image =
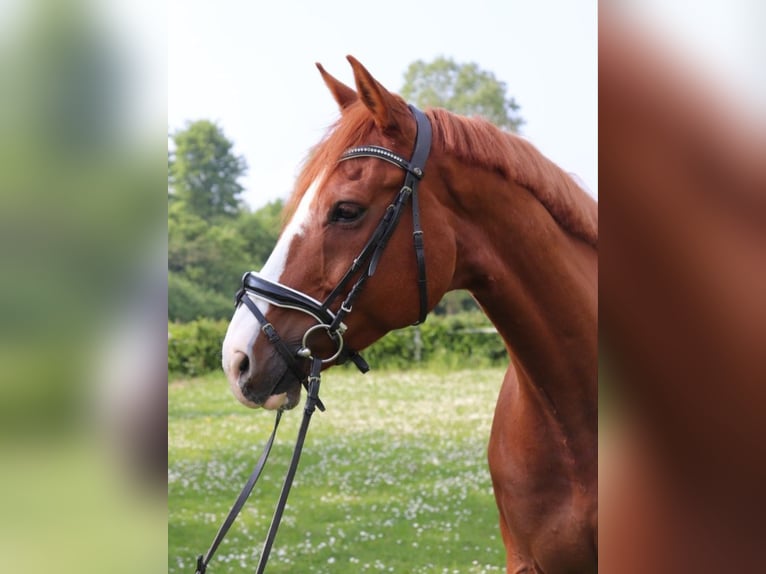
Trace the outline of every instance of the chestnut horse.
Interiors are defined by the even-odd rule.
[[[223,343],[223,366],[237,399],[249,407],[292,408],[300,398],[300,383],[294,366],[308,353],[329,358],[343,333],[347,347],[362,349],[392,330],[413,324],[449,290],[468,288],[502,335],[512,359],[499,394],[488,449],[489,464],[507,556],[507,572],[592,572],[596,571],[597,465],[597,204],[565,173],[524,140],[477,118],[467,119],[437,108],[418,113],[376,81],[358,61],[349,56],[357,90],[342,84],[317,65],[342,114],[339,120],[310,154],[286,209],[288,222],[259,277],[291,302],[245,290]],[[307,343],[305,333],[320,320],[317,304],[342,285],[345,297],[349,266],[375,233],[410,172],[419,177],[415,210],[403,209],[397,226],[374,258],[375,273],[355,299],[352,312],[335,304],[330,317],[343,313],[343,328]],[[426,117],[433,135],[422,174],[404,159],[412,156]],[[275,353],[273,334],[261,335],[264,321],[279,331],[281,350]],[[413,249],[413,229],[422,228],[424,250]],[[379,151],[368,156],[358,151],[375,147]]]

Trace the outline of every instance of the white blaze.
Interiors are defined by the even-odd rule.
[[[241,305],[235,312],[227,330],[222,349],[222,365],[229,381],[232,392],[240,402],[252,407],[259,406],[245,399],[239,386],[239,372],[231,366],[237,352],[244,353],[250,360],[252,370],[253,366],[251,351],[261,330],[261,326],[247,306]],[[295,238],[303,235],[311,219],[311,205],[322,182],[324,173],[310,185],[264,266],[260,271],[260,275],[272,281],[279,282],[285,268],[290,247]],[[259,299],[251,298],[265,316],[268,312],[270,304]],[[268,400],[267,407],[276,401]]]

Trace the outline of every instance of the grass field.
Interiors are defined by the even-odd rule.
[[[328,411],[315,413],[285,514],[266,571],[270,573],[348,573],[373,572],[432,573],[503,572],[504,556],[486,460],[486,445],[503,369],[448,371],[372,372],[363,376],[349,370],[337,369],[324,373],[320,395]],[[243,408],[234,400],[221,374],[171,383],[169,389],[169,495],[168,572],[193,573],[196,555],[206,551],[221,522],[250,473],[273,424],[273,413]],[[208,568],[210,574],[254,571],[292,449],[302,413],[301,407],[285,414],[269,463],[253,494]]]

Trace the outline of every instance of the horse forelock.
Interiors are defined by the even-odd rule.
[[[598,212],[596,203],[571,176],[547,158],[528,141],[516,135],[504,132],[489,122],[480,118],[465,118],[437,108],[426,111],[432,124],[434,149],[451,154],[468,163],[499,171],[505,177],[529,189],[557,222],[560,226],[572,234],[595,246],[598,238]]]
[[[375,124],[371,116],[364,106],[355,104],[346,109],[343,114],[328,130],[322,139],[308,153],[296,182],[294,190],[285,207],[283,225],[287,224],[295,211],[301,199],[313,182],[317,180],[323,173],[329,175],[343,152],[352,147],[366,144],[375,128]]]

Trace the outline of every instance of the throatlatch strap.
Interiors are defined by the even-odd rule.
[[[420,168],[420,174],[408,171],[405,180],[405,185],[410,184],[413,190],[412,199],[413,229],[413,240],[418,272],[418,283],[420,302],[420,312],[417,324],[423,323],[426,319],[428,311],[428,301],[426,271],[426,263],[424,249],[423,233],[420,220],[419,199],[417,188],[418,181],[422,178],[424,166],[430,152],[432,136],[432,127],[427,117],[413,106],[409,106],[417,122],[416,148],[409,163]]]

